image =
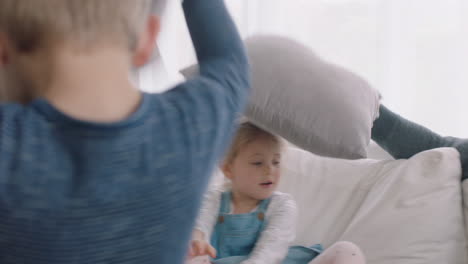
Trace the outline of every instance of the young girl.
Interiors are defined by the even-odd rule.
[[[275,136],[245,121],[241,125],[222,165],[222,170],[225,176],[231,182],[228,191],[212,190],[207,193],[194,232],[190,252],[191,257],[206,256],[191,259],[190,263],[210,263],[206,255],[212,258],[211,263],[272,264],[323,264],[328,263],[365,264],[364,256],[358,247],[348,242],[339,242],[323,252],[320,244],[308,248],[299,246],[289,247],[295,236],[295,228],[297,212],[296,204],[290,195],[275,191],[280,180],[281,140]]]

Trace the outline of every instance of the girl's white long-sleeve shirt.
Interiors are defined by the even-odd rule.
[[[266,225],[248,259],[240,264],[280,264],[286,256],[290,245],[294,239],[296,233],[297,205],[291,195],[279,192],[276,192],[272,195],[270,203],[265,214]],[[209,242],[214,228],[217,221],[221,204],[221,200],[222,190],[211,190],[206,193],[197,221],[195,229],[204,233],[205,239]]]

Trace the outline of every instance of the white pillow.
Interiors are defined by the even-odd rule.
[[[251,96],[250,103],[245,114],[254,123],[261,127],[285,138],[292,143],[302,148],[323,156],[347,158],[356,159],[366,157],[366,148],[369,143],[373,121],[378,117],[379,95],[377,91],[369,86],[362,78],[339,66],[328,63],[317,56],[308,48],[292,40],[276,36],[257,36],[247,40],[246,45],[252,68],[252,84],[253,92]],[[187,77],[192,76],[197,73],[197,68],[193,66],[181,72]]]
[[[297,201],[300,213],[296,243],[307,245],[323,243],[326,247],[339,240],[352,241],[360,246],[366,255],[369,264],[467,264],[465,230],[463,220],[461,188],[461,169],[458,152],[454,149],[444,148],[423,152],[414,156],[408,160],[362,160],[352,161],[319,157],[302,150],[289,148],[282,162],[284,170],[280,187],[280,191],[291,193]]]
[[[468,241],[468,180],[464,180],[462,183],[463,202],[464,215],[465,225],[465,232],[467,240]],[[468,243],[467,244],[467,256],[468,254]],[[467,258],[468,260],[468,255]]]
[[[152,0],[151,6],[153,13],[154,13],[158,15],[162,15],[164,12],[165,8],[167,4],[167,0]],[[181,2],[183,2],[182,0]]]
[[[393,160],[394,158],[385,150],[376,143],[375,142],[371,140],[371,141],[366,151],[369,159],[382,160]]]

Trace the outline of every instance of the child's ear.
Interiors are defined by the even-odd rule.
[[[231,181],[233,177],[232,171],[232,169],[230,165],[231,164],[226,163],[224,163],[221,165],[221,169],[226,178],[230,179]]]
[[[9,56],[7,50],[8,49],[7,45],[8,45],[6,36],[4,34],[0,33],[0,69],[6,65],[9,61]]]
[[[154,15],[151,15],[148,19],[145,29],[140,36],[137,43],[137,46],[134,52],[133,59],[133,66],[140,67],[146,64],[151,58],[156,47],[156,41],[160,31],[160,19]]]

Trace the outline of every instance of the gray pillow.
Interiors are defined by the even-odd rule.
[[[248,108],[245,114],[254,124],[283,137],[292,143],[304,149],[319,155],[339,158],[356,159],[367,157],[366,148],[369,145],[373,121],[378,117],[379,93],[360,77],[353,73],[341,67],[327,62],[318,57],[314,52],[307,47],[287,38],[275,36],[257,36],[246,40],[246,46],[252,67],[252,81],[253,89]],[[181,71],[186,78],[198,73],[196,65]]]

